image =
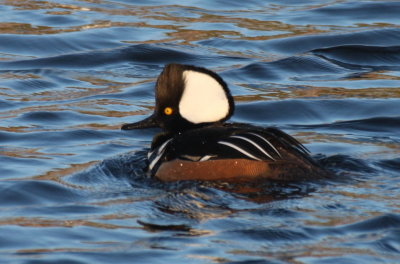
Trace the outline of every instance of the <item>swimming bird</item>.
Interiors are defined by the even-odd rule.
[[[326,177],[329,173],[319,166],[311,157],[308,150],[297,140],[279,129],[272,127],[263,127],[240,123],[231,123],[225,122],[234,114],[234,101],[226,83],[218,74],[208,69],[191,65],[173,64],[167,64],[156,81],[155,90],[155,109],[152,115],[139,122],[122,125],[123,130],[150,128],[157,127],[161,128],[162,132],[154,136],[148,156],[148,164],[147,171],[153,177],[166,182],[184,180],[243,182],[263,180],[294,181]]]

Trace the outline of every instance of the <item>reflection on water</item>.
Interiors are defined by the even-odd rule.
[[[110,1],[65,0],[59,1],[3,1],[0,6],[0,194],[0,253],[2,261],[16,263],[68,262],[79,263],[131,263],[132,259],[145,263],[167,262],[188,263],[239,262],[253,261],[259,263],[319,263],[323,262],[356,263],[396,262],[400,254],[400,195],[398,179],[400,175],[400,107],[400,34],[399,23],[400,3],[391,1],[250,1],[233,3],[226,1],[192,1],[178,5],[172,2],[114,0]],[[142,119],[153,111],[154,101],[153,88],[155,79],[165,64],[172,62],[194,64],[218,71],[229,85],[238,105],[233,120],[266,126],[275,125],[304,142],[319,162],[336,173],[337,179],[330,181],[289,184],[266,183],[258,187],[186,182],[163,184],[148,178],[141,169],[145,166],[145,154],[155,131],[120,131],[120,124]]]

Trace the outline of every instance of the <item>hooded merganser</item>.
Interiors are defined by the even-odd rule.
[[[329,174],[312,160],[307,149],[294,138],[276,128],[267,128],[237,123],[223,123],[234,114],[234,102],[226,84],[219,75],[207,69],[189,65],[167,64],[157,80],[155,90],[156,104],[154,112],[151,116],[139,122],[122,125],[123,130],[159,127],[164,131],[154,137],[148,156],[148,171],[151,175],[163,181],[194,180],[238,182],[252,181],[262,179],[290,181],[325,177]]]

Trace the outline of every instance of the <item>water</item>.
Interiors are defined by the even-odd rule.
[[[400,258],[400,28],[400,3],[395,1],[240,1],[190,1],[179,4],[172,2],[111,0],[107,1],[20,1],[2,0],[0,11],[0,263],[329,263],[398,263]],[[144,158],[155,130],[137,131],[120,131],[121,124],[139,120],[151,113],[154,105],[153,85],[164,64],[170,62],[194,64],[218,71],[229,85],[238,105],[232,121],[277,126],[303,142],[318,160],[337,175],[336,180],[282,185],[266,184],[262,192],[241,193],[233,186],[217,186],[207,183],[161,184],[143,176]]]

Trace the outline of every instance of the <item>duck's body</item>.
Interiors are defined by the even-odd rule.
[[[322,177],[324,173],[309,156],[306,149],[292,137],[275,128],[263,128],[240,124],[222,124],[189,130],[184,133],[166,136],[162,134],[154,140],[152,148],[148,155],[150,173],[159,179],[165,181],[192,180],[247,181],[259,179],[288,180],[299,180]]]
[[[305,147],[294,138],[276,128],[264,128],[246,124],[224,123],[233,113],[234,103],[226,85],[220,77],[207,69],[184,65],[170,64],[164,70],[157,81],[156,90],[156,106],[155,113],[150,117],[137,123],[124,125],[122,129],[134,129],[158,126],[165,130],[154,138],[148,157],[148,172],[153,176],[163,181],[193,180],[214,181],[243,182],[264,179],[292,181],[325,177],[329,174],[318,166],[309,155]]]

